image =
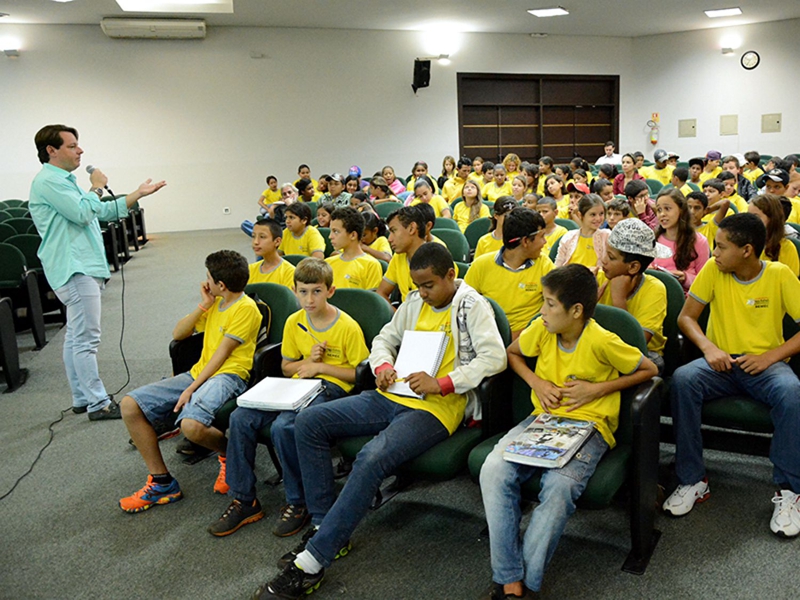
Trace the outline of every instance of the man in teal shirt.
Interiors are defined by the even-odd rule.
[[[78,130],[62,125],[47,125],[34,136],[38,157],[43,166],[31,185],[29,209],[42,241],[38,252],[48,282],[67,309],[67,327],[63,350],[63,358],[72,393],[73,412],[78,413],[88,412],[89,420],[121,419],[118,406],[107,393],[99,376],[96,355],[100,340],[101,303],[99,292],[110,275],[98,220],[114,220],[127,216],[127,210],[138,200],[155,192],[165,185],[164,181],[154,183],[149,179],[134,192],[111,202],[99,201],[108,178],[96,168],[90,175],[91,188],[87,193],[79,187],[72,172],[79,167],[83,151],[78,144]]]

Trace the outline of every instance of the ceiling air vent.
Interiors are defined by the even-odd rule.
[[[196,19],[136,19],[104,18],[101,22],[101,28],[106,35],[111,38],[144,39],[201,39],[206,37],[206,25],[204,20]]]

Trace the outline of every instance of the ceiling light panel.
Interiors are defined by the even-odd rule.
[[[233,0],[117,0],[117,3],[123,11],[129,12],[148,13],[190,13],[194,14],[211,13],[233,13]]]
[[[708,10],[704,11],[706,15],[710,18],[716,18],[733,16],[737,16],[742,14],[742,10],[738,7],[732,7],[734,8],[729,8],[714,10]]]
[[[531,9],[527,11],[531,14],[537,17],[547,17],[562,16],[570,14],[567,10],[559,6],[557,7],[538,9]]]

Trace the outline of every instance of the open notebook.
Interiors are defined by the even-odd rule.
[[[324,389],[322,379],[308,379],[273,377],[267,377],[238,397],[237,405],[241,407],[263,410],[279,411],[284,410],[300,410],[309,404]]]
[[[446,332],[434,332],[405,330],[400,349],[394,367],[398,378],[402,379],[413,373],[423,371],[435,377],[441,365],[447,347],[448,339]],[[423,395],[415,393],[405,381],[398,381],[391,385],[387,391],[394,394],[422,399]]]

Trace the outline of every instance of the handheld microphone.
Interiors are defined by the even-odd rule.
[[[88,165],[86,168],[86,172],[91,175],[96,169],[97,168],[92,165]],[[109,185],[103,185],[104,189],[114,198],[116,199],[116,197],[112,190],[107,186]]]

